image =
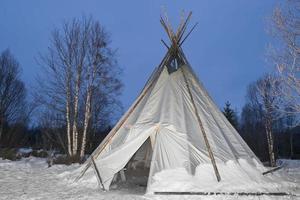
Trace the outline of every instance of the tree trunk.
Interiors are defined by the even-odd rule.
[[[267,137],[268,147],[269,159],[270,165],[271,167],[275,167],[276,165],[274,150],[274,145],[272,129],[272,124],[270,120],[271,119],[267,119],[266,125],[265,126]]]
[[[84,157],[86,145],[86,138],[89,122],[91,115],[91,101],[92,91],[91,86],[89,86],[86,99],[85,114],[84,126],[82,140],[81,145],[80,158],[82,159]]]
[[[66,113],[67,129],[67,136],[68,148],[68,152],[69,156],[72,156],[73,155],[72,148],[71,135],[71,131],[70,116],[70,106],[68,100],[67,101],[66,109]]]
[[[73,138],[73,155],[76,155],[78,150],[78,129],[77,125],[78,117],[78,108],[79,96],[81,76],[81,71],[80,68],[77,72],[76,86],[75,90],[74,109],[73,129],[73,134],[72,132]]]
[[[290,136],[290,158],[291,160],[294,156],[293,145],[293,134],[291,131]]]
[[[2,117],[0,117],[0,142],[1,142],[3,131],[3,123],[4,119],[3,121]]]
[[[66,113],[67,131],[67,136],[68,148],[68,152],[69,156],[73,156],[72,147],[72,140],[71,123],[71,118],[70,120],[71,112],[71,87],[71,75],[70,68],[67,73],[66,88]]]
[[[77,154],[78,140],[77,142],[78,136],[77,121],[75,118],[73,122],[72,135],[72,146],[73,146],[72,150],[72,154],[75,155]]]

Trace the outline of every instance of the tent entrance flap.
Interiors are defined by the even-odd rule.
[[[126,166],[126,170],[134,170],[140,168],[150,168],[151,159],[152,155],[152,149],[150,137],[148,137],[146,141],[143,144],[132,157]]]
[[[123,169],[138,150],[145,142],[149,137],[152,133],[153,135],[156,131],[156,127],[154,126],[146,128],[147,129],[138,127],[132,127],[126,138],[122,143],[122,144],[115,148],[109,149],[106,153],[99,156],[95,163],[97,166],[102,179],[105,190],[109,190],[109,187],[116,173]]]
[[[147,183],[150,169],[150,165],[152,156],[152,149],[150,137],[148,137],[144,143],[142,145],[130,159],[126,165],[120,172],[124,172],[126,179],[124,182],[121,177],[121,173],[119,173],[115,174],[115,176],[113,180],[113,184],[122,184],[125,182],[127,184],[135,186],[139,186],[145,187],[145,191],[146,189]]]

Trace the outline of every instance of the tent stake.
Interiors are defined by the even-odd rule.
[[[93,165],[97,175],[99,181],[102,187],[103,188],[101,188],[104,192],[105,190],[101,177],[98,169],[93,158],[91,158],[92,162]]]
[[[207,148],[210,159],[212,163],[215,174],[218,182],[222,179],[221,178],[216,164],[214,156],[209,143],[207,136],[205,131],[201,120],[195,103],[192,93],[190,88],[189,83],[183,69],[182,70],[182,66],[180,69],[181,69],[184,79],[185,82],[187,87],[190,98],[192,102],[193,108],[194,106],[194,111],[199,125],[205,142],[205,144]]]

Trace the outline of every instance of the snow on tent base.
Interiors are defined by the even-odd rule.
[[[157,190],[162,191],[228,191],[234,189],[238,191],[246,190],[269,191],[272,187],[277,190],[276,183],[273,184],[271,174],[266,178],[260,174],[265,170],[262,164],[221,112],[211,98],[193,71],[182,50],[181,46],[190,32],[184,36],[191,12],[186,20],[182,22],[177,31],[172,30],[166,20],[161,19],[161,23],[168,33],[171,43],[166,54],[161,63],[153,72],[141,93],[133,104],[107,136],[101,143],[86,162],[77,180],[81,178],[91,166],[98,169],[97,175],[105,190],[109,190],[117,174],[122,170],[131,171],[131,175],[138,175],[136,167],[131,163],[143,163],[142,169],[146,172],[148,180],[147,185],[147,192],[150,193]],[[94,158],[95,165],[91,162]]]
[[[172,194],[173,191],[179,195],[182,191],[184,195],[185,192],[193,194],[193,193],[197,194],[201,193],[205,194],[210,193],[231,194],[229,193],[242,194],[288,194],[289,188],[291,188],[291,183],[282,181],[280,177],[271,176],[262,176],[261,171],[265,169],[257,163],[257,167],[254,167],[248,164],[246,160],[241,159],[237,162],[233,161],[229,161],[225,163],[217,163],[222,179],[222,181],[218,182],[211,175],[213,172],[210,164],[204,164],[197,166],[196,171],[194,175],[190,174],[183,168],[164,170],[154,175],[153,182],[148,188],[147,194]],[[297,187],[295,183],[293,187]]]

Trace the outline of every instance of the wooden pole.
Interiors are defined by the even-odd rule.
[[[184,24],[178,28],[177,32],[179,35],[170,34],[171,30],[170,32],[171,27],[168,27],[163,19],[161,17],[161,22],[171,40],[172,44],[170,48],[168,49],[171,49],[174,57],[176,56],[181,57],[182,61],[187,64],[188,63],[185,57],[182,52],[182,50],[180,47],[184,41],[190,34],[193,31],[197,24],[195,25],[184,39],[182,42],[180,42],[192,14],[192,12],[190,12]],[[190,87],[188,80],[183,69],[181,67],[181,70],[183,74],[184,80],[188,89],[188,91],[194,110],[199,126],[203,136],[208,153],[218,182],[222,179],[221,178],[216,164],[215,159],[208,140],[206,133],[199,115]]]
[[[185,22],[182,27],[177,28],[179,29],[178,33],[179,33],[177,37],[178,38],[178,42],[180,42],[182,37],[183,36],[188,25],[190,19],[192,15],[192,13],[191,11],[188,15],[188,16],[185,21]]]
[[[162,38],[161,41],[168,50],[170,48]]]
[[[98,180],[100,183],[102,187],[102,190],[105,191],[105,189],[101,178],[100,173],[93,158],[91,158],[92,162],[93,165],[98,178]]]
[[[155,195],[202,195],[207,196],[214,195],[230,195],[247,196],[261,196],[265,195],[270,196],[295,196],[297,195],[287,193],[285,192],[154,192]]]
[[[179,48],[181,46],[188,37],[192,32],[198,24],[197,22],[192,28],[181,42],[180,41]]]
[[[276,167],[270,170],[263,172],[262,175],[265,175],[276,171],[282,169],[283,166],[279,166],[277,167]]]
[[[222,179],[221,178],[217,167],[213,153],[210,147],[210,146],[207,136],[206,138],[206,133],[205,131],[199,115],[195,105],[194,99],[193,101],[193,105],[195,109],[198,122],[201,129],[202,133],[204,137],[205,143],[209,153],[209,156],[211,160],[218,182]],[[179,55],[186,64],[190,66],[190,65],[183,52],[181,48],[179,47],[178,46],[179,50],[178,51]],[[182,68],[181,68],[184,78],[185,79],[187,84],[189,85],[184,72]],[[193,97],[189,86],[188,89],[190,97]]]
[[[194,98],[191,91],[189,83],[184,71],[181,66],[180,70],[181,69],[188,91],[190,97],[194,110],[199,126],[203,136],[208,153],[213,166],[214,171],[218,182],[222,179],[221,178],[216,164],[214,156],[209,143],[206,133],[201,120],[195,103]]]

